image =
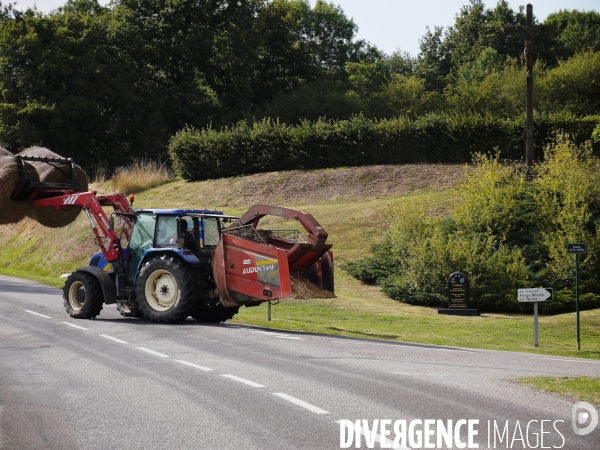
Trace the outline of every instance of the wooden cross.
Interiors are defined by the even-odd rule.
[[[508,33],[516,33],[521,35],[525,44],[524,56],[526,63],[527,74],[526,75],[526,112],[527,116],[526,133],[526,163],[528,170],[533,166],[534,156],[533,121],[533,110],[534,106],[533,97],[533,70],[534,66],[533,43],[534,38],[542,32],[554,31],[556,26],[546,26],[534,25],[533,20],[533,8],[532,4],[527,4],[526,9],[526,26],[507,26],[502,28],[503,32]]]

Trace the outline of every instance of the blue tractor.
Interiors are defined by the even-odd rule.
[[[295,274],[320,288],[333,292],[333,257],[330,251],[331,244],[326,244],[327,234],[308,213],[287,208],[255,205],[241,218],[225,215],[219,211],[191,209],[140,209],[133,211],[122,195],[102,196],[90,192],[69,195],[62,199],[53,198],[49,205],[80,205],[88,216],[101,251],[91,257],[89,264],[68,275],[63,291],[64,306],[73,318],[95,318],[106,304],[115,304],[124,317],[142,317],[153,322],[172,323],[184,320],[190,316],[198,321],[216,323],[228,320],[238,313],[240,306],[256,306],[266,301],[293,297],[291,277]],[[258,221],[266,215],[274,215],[301,222],[307,233],[307,239],[298,231],[258,230]],[[112,206],[116,210],[108,219],[101,206]]]
[[[183,320],[189,316],[204,322],[221,322],[232,318],[239,311],[239,306],[226,308],[221,305],[212,274],[212,253],[220,241],[221,233],[225,223],[233,221],[236,217],[225,215],[219,211],[188,209],[140,209],[132,213],[116,213],[124,226],[128,221],[132,225],[127,246],[120,249],[118,258],[110,261],[104,251],[92,256],[87,267],[81,268],[68,277],[64,289],[65,308],[72,317],[91,318],[99,314],[104,303],[116,303],[119,311],[124,317],[143,317],[154,322],[172,323]],[[108,227],[114,231],[114,214]]]

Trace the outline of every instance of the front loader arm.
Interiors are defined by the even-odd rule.
[[[75,207],[80,207],[86,212],[94,233],[96,242],[100,248],[105,258],[109,261],[113,261],[119,258],[120,254],[120,239],[117,233],[111,229],[108,218],[102,207],[111,205],[116,212],[125,213],[132,213],[131,207],[123,194],[121,193],[110,195],[100,196],[94,191],[77,193],[70,191],[66,191],[65,195],[61,195],[53,197],[36,200],[32,201],[34,206],[54,207],[55,209],[60,210]],[[130,219],[124,217],[125,225],[124,232],[127,238],[132,225]],[[106,246],[103,240],[107,241]]]

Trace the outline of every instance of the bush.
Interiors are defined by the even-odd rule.
[[[391,242],[387,240],[382,243],[374,244],[371,249],[372,257],[365,258],[342,265],[342,269],[345,270],[353,276],[366,284],[377,284],[383,281],[395,273],[399,271],[400,267],[398,261],[391,252]]]
[[[594,143],[600,143],[600,124],[598,124],[593,131],[591,137],[591,141]]]
[[[568,111],[579,115],[596,114],[600,109],[600,52],[589,51],[577,54],[568,60],[560,62],[558,67],[548,71],[546,76],[536,83],[538,102],[541,108],[546,111]]]
[[[571,141],[568,135],[561,134],[556,137],[555,144],[546,148],[544,161],[538,168],[533,195],[536,205],[541,242],[548,252],[547,268],[554,279],[566,286],[574,286],[573,256],[567,253],[567,242],[588,242],[588,253],[582,257],[580,275],[583,279],[596,280],[599,266],[600,248],[600,160],[593,155],[590,142],[577,146]]]
[[[424,205],[401,200],[390,210],[390,227],[384,243],[373,247],[373,256],[345,265],[344,269],[362,281],[380,284],[384,292],[391,297],[407,303],[431,306],[446,305],[448,277],[452,272],[461,271],[469,274],[471,304],[483,311],[514,312],[531,310],[533,305],[517,303],[517,289],[536,286],[546,286],[555,288],[555,301],[541,304],[541,312],[557,313],[575,310],[573,256],[566,253],[566,242],[588,242],[588,254],[581,258],[580,283],[583,294],[580,304],[582,309],[600,308],[600,284],[597,273],[600,263],[600,159],[594,156],[589,142],[577,146],[567,134],[557,134],[552,145],[547,145],[544,161],[537,166],[537,176],[533,182],[527,182],[522,169],[500,163],[499,155],[474,154],[475,168],[459,187],[456,206],[450,218],[438,219],[428,217]]]
[[[447,301],[448,276],[453,272],[460,271],[467,273],[470,278],[472,305],[483,310],[498,311],[515,308],[516,300],[513,295],[518,287],[526,287],[528,283],[525,262],[520,250],[514,248],[510,249],[502,242],[502,238],[494,234],[491,228],[481,227],[481,221],[476,219],[469,224],[459,224],[454,220],[445,222],[438,219],[429,219],[423,206],[405,202],[401,202],[392,209],[392,226],[389,233],[391,244],[391,252],[396,258],[400,270],[382,282],[382,289],[394,298],[410,303],[431,306],[444,305]],[[491,162],[487,167],[483,166],[472,178],[477,179],[486,178],[496,165]],[[471,208],[471,212],[476,212],[477,208]]]
[[[185,180],[198,180],[264,172],[295,169],[313,169],[358,165],[430,162],[468,162],[473,152],[489,152],[498,147],[506,158],[522,160],[525,136],[525,116],[514,119],[500,119],[490,115],[474,114],[431,114],[414,119],[405,116],[382,120],[373,120],[357,115],[348,120],[332,121],[321,119],[313,122],[305,121],[294,127],[275,120],[266,119],[249,124],[245,121],[220,130],[187,128],[179,132],[171,139],[169,150],[176,173]],[[536,138],[538,146],[548,143],[557,130],[567,131],[579,144],[589,137],[600,121],[600,115],[579,118],[570,114],[536,115]]]

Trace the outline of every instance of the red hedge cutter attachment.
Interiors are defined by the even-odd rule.
[[[332,245],[326,243],[328,235],[314,218],[306,212],[277,206],[255,205],[228,228],[223,230],[221,240],[213,254],[213,273],[221,303],[227,307],[292,297],[292,289],[290,275],[296,275],[307,279],[319,288],[333,292],[334,288],[333,275],[333,256],[330,250]],[[258,230],[258,223],[266,215],[276,216],[298,221],[308,233],[306,238],[296,230],[291,231],[273,230]]]

